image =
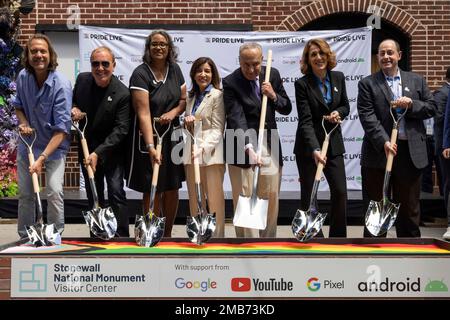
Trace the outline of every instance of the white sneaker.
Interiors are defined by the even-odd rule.
[[[450,240],[450,227],[448,227],[446,232],[444,233],[443,238],[446,240]]]

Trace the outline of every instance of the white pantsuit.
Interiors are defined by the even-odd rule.
[[[213,88],[206,95],[194,114],[196,118],[201,119],[201,128],[194,130],[196,135],[197,147],[203,149],[202,156],[199,160],[200,164],[200,178],[203,208],[206,210],[206,197],[210,213],[215,212],[216,220],[216,229],[213,237],[224,237],[225,222],[225,204],[223,186],[224,173],[225,169],[223,153],[223,136],[225,121],[225,114],[223,102],[223,95],[221,90]],[[195,190],[194,171],[194,167],[191,155],[191,140],[188,135],[184,155],[184,160],[187,186],[188,190],[191,216],[197,215],[198,210]],[[195,101],[195,97],[187,97],[186,115],[190,115]]]

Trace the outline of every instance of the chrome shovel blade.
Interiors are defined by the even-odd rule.
[[[196,243],[200,245],[208,241],[212,237],[214,232],[216,228],[216,221],[215,214],[209,214],[200,212],[196,217],[189,216],[187,217],[186,228],[187,233],[189,238],[191,242]]]
[[[311,239],[319,233],[324,223],[327,213],[322,213],[318,212],[312,213],[311,210],[305,211],[298,209],[293,219],[291,228],[293,233],[297,240],[301,242],[305,242]]]
[[[113,238],[117,230],[117,221],[111,207],[106,208],[97,208],[87,211],[83,211],[83,216],[92,233],[97,237],[103,240],[109,240]]]
[[[263,230],[267,227],[268,200],[264,199],[257,198],[253,200],[251,197],[245,197],[242,195],[240,195],[238,201],[233,221],[234,226]]]
[[[46,246],[61,245],[61,236],[58,232],[53,224],[48,225],[40,223],[38,223],[32,226],[26,226],[26,230],[29,239],[31,243],[37,247]]]
[[[374,236],[378,236],[383,235],[392,227],[395,222],[399,210],[400,204],[396,204],[391,202],[386,198],[381,201],[375,201],[371,200],[368,207],[365,218],[365,224],[368,231]]]
[[[164,235],[165,226],[165,222],[166,218],[164,217],[161,218],[149,213],[144,216],[137,215],[135,225],[135,237],[136,243],[140,246],[148,247],[152,247],[159,243]]]

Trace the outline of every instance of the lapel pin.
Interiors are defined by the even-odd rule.
[[[109,101],[113,101],[112,100],[111,96],[108,96],[107,100]]]
[[[410,91],[408,87],[406,87],[403,89],[407,92],[409,92]]]
[[[334,91],[337,92],[338,92],[338,89],[335,87],[334,86]]]

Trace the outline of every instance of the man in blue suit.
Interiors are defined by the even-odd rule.
[[[446,240],[450,240],[450,211],[448,205],[448,200],[450,188],[450,66],[447,70],[446,79],[446,84],[440,89],[435,93],[435,98],[439,108],[445,105],[442,113],[445,114],[443,121],[443,133],[441,137],[442,146],[441,151],[443,148],[440,159],[442,160],[443,177],[444,181],[444,194],[445,204],[448,216],[448,227],[446,231],[442,237]]]

